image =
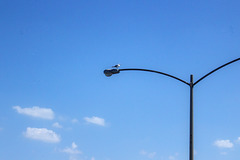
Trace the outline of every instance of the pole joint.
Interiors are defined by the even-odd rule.
[[[189,85],[192,89],[194,87],[193,76],[191,73],[190,77],[190,81]]]

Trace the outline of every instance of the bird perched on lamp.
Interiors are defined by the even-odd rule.
[[[118,69],[120,66],[120,64],[118,64],[111,67],[114,68]]]

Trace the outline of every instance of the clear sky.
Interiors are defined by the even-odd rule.
[[[151,69],[168,73],[189,82],[190,73],[196,80],[217,67],[232,60],[240,57],[240,2],[236,0],[180,0],[41,0],[0,0],[0,98],[0,160],[136,160],[188,160],[189,132],[189,87],[181,82],[158,74],[143,72],[123,72],[109,78],[104,76],[103,70],[111,67],[116,64],[121,64],[121,68],[140,68]],[[240,73],[240,60],[216,72],[199,83],[194,89],[194,106],[195,160],[239,160],[240,156]]]

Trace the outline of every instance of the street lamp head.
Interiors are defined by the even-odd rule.
[[[106,69],[105,71],[104,69],[104,74],[108,77],[113,76],[111,75],[116,74],[120,72],[119,69]]]

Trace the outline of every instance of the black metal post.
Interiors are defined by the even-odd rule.
[[[193,134],[194,130],[194,123],[193,121],[194,117],[193,102],[193,89],[194,85],[193,80],[193,75],[190,75],[190,143],[189,148],[190,146],[189,153],[189,160],[194,160],[194,132]]]

